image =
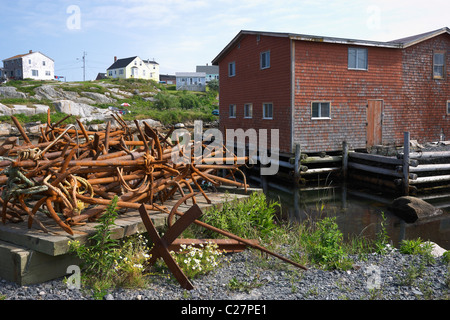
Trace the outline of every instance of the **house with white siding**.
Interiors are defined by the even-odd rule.
[[[202,92],[206,91],[206,73],[202,72],[178,72],[174,75],[176,75],[176,90],[198,91]]]
[[[3,60],[3,64],[2,77],[9,79],[17,79],[21,80],[25,79],[42,80],[54,80],[54,60],[45,55],[40,52],[34,52],[31,50],[25,54],[20,54]]]
[[[118,59],[114,56],[114,62],[107,70],[107,78],[119,78],[126,79],[131,78],[152,80],[159,81],[159,64],[153,60],[143,60],[137,56],[133,57]]]

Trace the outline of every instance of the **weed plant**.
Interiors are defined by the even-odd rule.
[[[147,240],[140,236],[134,238],[132,237],[122,241],[112,238],[113,232],[112,228],[115,224],[117,216],[117,205],[118,197],[115,195],[105,212],[98,220],[99,224],[95,226],[96,232],[89,239],[88,244],[82,244],[78,241],[69,242],[70,251],[75,253],[81,261],[82,273],[82,278],[84,286],[93,290],[94,296],[102,297],[108,289],[118,286],[127,287],[141,287],[145,286],[145,281],[143,271],[145,261],[149,258],[148,253]]]

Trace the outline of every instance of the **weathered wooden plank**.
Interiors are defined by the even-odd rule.
[[[402,160],[395,157],[390,157],[372,154],[361,153],[352,151],[348,153],[349,158],[352,158],[364,160],[387,164],[398,165],[402,164]]]
[[[402,177],[403,175],[395,170],[377,167],[366,165],[364,164],[354,163],[351,162],[347,165],[351,168],[369,172],[386,175],[396,177]]]
[[[450,163],[445,163],[447,164],[429,164],[419,165],[416,167],[410,167],[410,172],[427,172],[429,171],[434,172],[445,171],[450,170]]]
[[[418,178],[414,180],[410,180],[409,184],[419,184],[430,183],[446,181],[450,181],[450,175],[440,175],[438,176],[419,177]]]

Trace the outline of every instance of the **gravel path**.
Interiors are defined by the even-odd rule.
[[[210,273],[192,281],[195,288],[189,291],[181,289],[177,282],[155,275],[147,289],[118,289],[103,296],[104,300],[229,300],[370,300],[374,299],[385,300],[448,300],[450,296],[450,270],[440,257],[432,264],[426,264],[423,257],[400,254],[395,248],[391,253],[384,255],[373,254],[362,260],[354,257],[354,268],[347,271],[328,271],[316,268],[310,268],[306,271],[298,269],[278,259],[270,257],[262,261],[256,258],[250,250],[227,255],[220,268]],[[69,290],[61,278],[38,285],[20,286],[5,280],[0,280],[0,300],[93,300],[89,293],[76,289]]]

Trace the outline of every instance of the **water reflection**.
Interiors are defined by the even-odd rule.
[[[446,249],[450,249],[450,195],[438,197],[424,197],[425,200],[440,208],[444,211],[444,215],[424,221],[408,224],[394,215],[389,209],[389,204],[394,200],[395,196],[378,193],[372,190],[364,190],[359,187],[344,184],[333,186],[309,188],[293,188],[272,184],[267,184],[263,188],[268,199],[275,200],[281,204],[281,214],[283,218],[292,221],[302,222],[308,219],[319,219],[326,216],[336,216],[336,222],[346,238],[356,235],[362,235],[373,240],[380,231],[384,213],[386,220],[386,232],[396,247],[402,239],[415,239],[419,237],[424,240],[429,240],[434,242]]]

